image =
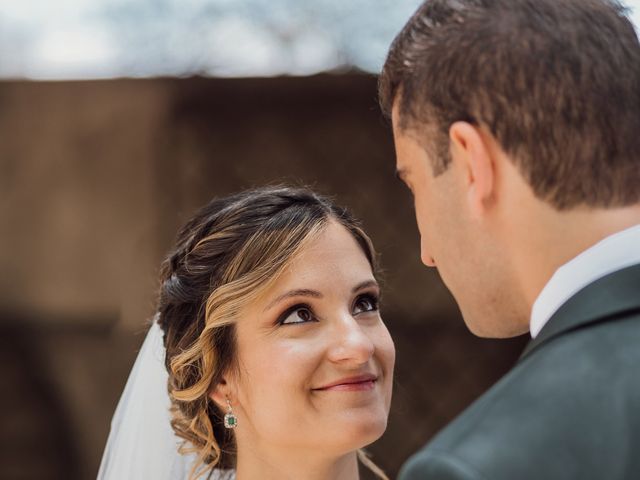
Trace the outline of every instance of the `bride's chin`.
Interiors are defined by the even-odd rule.
[[[387,417],[383,418],[374,418],[367,421],[349,422],[348,425],[343,424],[341,429],[333,436],[337,443],[342,443],[344,452],[351,451],[366,447],[379,439],[385,432],[387,424]]]

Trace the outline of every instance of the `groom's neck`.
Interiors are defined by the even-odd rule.
[[[632,226],[640,224],[640,205],[619,208],[603,209],[578,208],[566,211],[558,211],[541,202],[538,208],[533,208],[530,216],[522,216],[523,227],[514,231],[517,237],[511,244],[514,249],[510,252],[526,296],[526,301],[530,308],[546,284],[557,269],[607,237]]]

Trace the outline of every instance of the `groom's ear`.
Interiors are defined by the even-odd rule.
[[[484,215],[487,209],[493,202],[495,195],[496,169],[493,144],[491,145],[487,136],[480,128],[467,122],[460,121],[452,124],[449,131],[452,167],[456,169],[461,176],[462,185],[466,198],[467,203],[473,216],[478,218]]]

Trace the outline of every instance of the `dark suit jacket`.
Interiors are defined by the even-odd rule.
[[[640,480],[640,265],[635,265],[602,278],[582,289],[557,311],[535,339],[530,342],[517,364],[510,372],[447,427],[428,445],[409,460],[400,473],[399,480],[527,480],[531,479],[552,480]]]

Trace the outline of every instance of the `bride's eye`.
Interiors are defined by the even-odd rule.
[[[365,294],[358,296],[354,303],[353,312],[354,315],[361,313],[377,311],[379,307],[379,301],[376,295],[370,294]]]
[[[309,307],[297,305],[289,309],[283,314],[278,321],[279,324],[295,324],[304,323],[312,321],[316,321],[316,319]]]

